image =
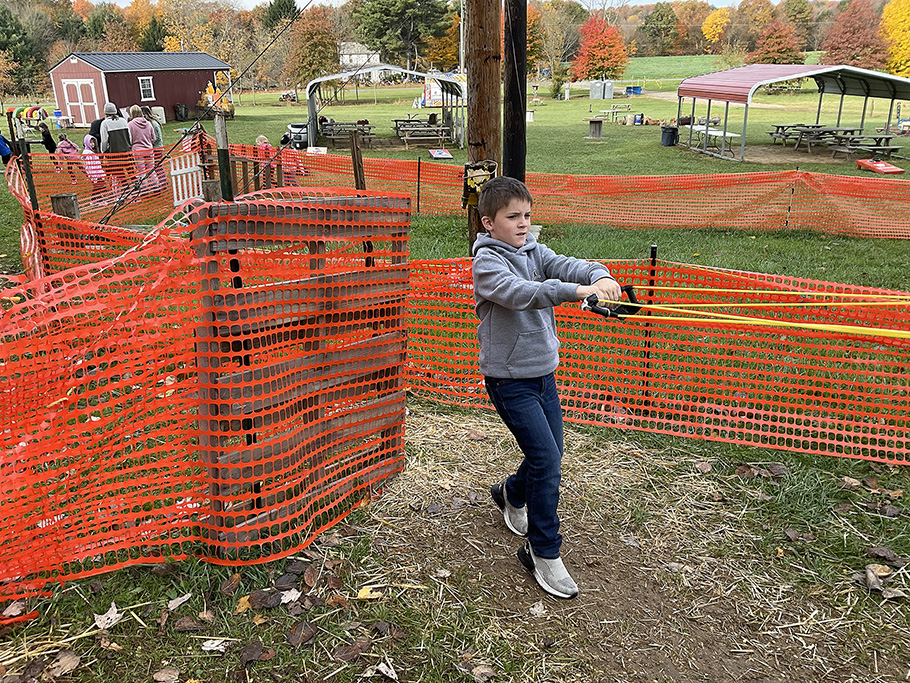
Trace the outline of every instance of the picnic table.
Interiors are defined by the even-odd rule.
[[[611,122],[616,122],[617,118],[625,115],[631,112],[632,106],[631,104],[613,104],[610,109],[600,111],[604,118],[610,117]]]
[[[375,136],[373,132],[375,125],[352,122],[336,122],[330,121],[322,124],[321,134],[329,141],[334,149],[337,140],[350,140],[351,132],[356,130],[359,133],[360,141],[366,143],[368,147],[372,147],[372,143]]]
[[[691,130],[692,134],[692,143],[691,148],[703,147],[705,149],[715,149],[722,155],[726,152],[730,153],[731,157],[736,157],[732,147],[732,142],[741,137],[741,134],[731,132],[702,125],[695,126],[681,126],[678,130]],[[684,136],[680,132],[680,140]]]
[[[834,135],[830,143],[832,151],[832,159],[839,153],[852,154],[859,152],[865,152],[875,155],[886,155],[889,159],[893,153],[902,147],[889,144],[896,135],[890,134],[878,133],[874,134],[840,134]]]
[[[405,144],[406,149],[409,149],[409,143],[420,141],[438,141],[439,145],[443,146],[446,138],[450,132],[450,127],[445,125],[434,125],[423,123],[410,123],[406,125],[398,128],[398,136]]]
[[[804,124],[799,123],[795,124],[771,124],[775,130],[767,132],[771,136],[772,144],[776,143],[779,139],[784,147],[788,140],[798,140],[800,133],[799,128],[812,128],[816,127],[820,128],[825,126],[819,124]]]
[[[827,145],[837,134],[853,134],[857,135],[862,133],[862,128],[856,127],[839,127],[821,126],[816,124],[798,126],[795,130],[798,130],[800,134],[795,145],[794,149],[799,149],[800,145],[805,141],[807,150],[811,154],[812,145],[820,143]]]

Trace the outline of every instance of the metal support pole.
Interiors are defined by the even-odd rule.
[[[704,134],[703,145],[703,151],[707,151],[708,131],[710,127],[710,117],[712,101],[711,99],[708,99]]]
[[[681,116],[681,112],[682,98],[678,96],[678,102],[677,111],[676,122],[677,128],[679,125],[679,120]]]
[[[836,126],[840,127],[842,111],[842,107],[844,98],[844,92],[842,91],[840,96]]]
[[[861,120],[860,129],[864,128],[866,113],[868,101],[868,93],[864,98]]]
[[[819,91],[819,98],[817,110],[817,114],[815,123],[818,124],[820,123],[820,116],[822,105],[823,91]]]
[[[688,145],[690,149],[692,145],[692,139],[695,123],[695,115],[696,99],[697,98],[693,97],[692,108],[690,117]]]
[[[744,161],[744,152],[745,146],[747,125],[748,113],[748,103],[745,109],[743,127],[742,132],[741,139],[740,162]]]
[[[723,128],[723,132],[720,152],[722,157],[724,154],[725,146],[727,130],[728,121],[729,105],[729,101],[725,101],[725,106],[724,121]],[[731,146],[731,157],[733,153]]]
[[[895,101],[893,97],[890,101],[889,109],[884,132],[886,134],[890,133],[891,120]]]

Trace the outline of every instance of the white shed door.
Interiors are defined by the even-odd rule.
[[[91,79],[65,80],[62,83],[67,111],[67,115],[71,117],[76,126],[87,126],[94,120],[100,116],[98,107],[94,81]]]

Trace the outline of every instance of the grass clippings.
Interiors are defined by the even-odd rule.
[[[512,436],[493,413],[452,409],[412,400],[407,421],[407,469],[387,484],[382,496],[335,527],[314,546],[287,560],[236,568],[185,561],[166,572],[140,566],[69,584],[49,600],[28,602],[42,617],[6,631],[0,642],[0,680],[18,681],[28,665],[40,678],[62,650],[74,653],[79,665],[59,681],[149,680],[176,671],[180,681],[352,681],[361,679],[413,681],[898,681],[907,674],[908,599],[884,597],[885,591],[909,592],[904,558],[910,553],[905,512],[888,518],[867,505],[907,487],[906,472],[867,463],[810,457],[600,429],[567,427],[561,507],[564,559],[582,589],[577,600],[559,601],[544,595],[514,557],[521,541],[506,529],[488,490],[519,463]],[[113,601],[124,618],[103,631],[94,624],[93,614],[106,615]],[[866,564],[881,586],[877,592],[865,584]],[[190,632],[176,627],[181,621],[195,624]],[[743,477],[744,465],[757,473]]]

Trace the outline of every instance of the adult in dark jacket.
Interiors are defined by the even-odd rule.
[[[54,154],[57,149],[57,144],[49,130],[48,126],[43,122],[38,124],[38,128],[41,132],[42,138],[42,143],[49,154]]]
[[[92,121],[90,125],[88,134],[92,136],[96,141],[98,150],[102,149],[101,148],[101,137],[100,132],[101,126],[105,118],[103,117]]]

